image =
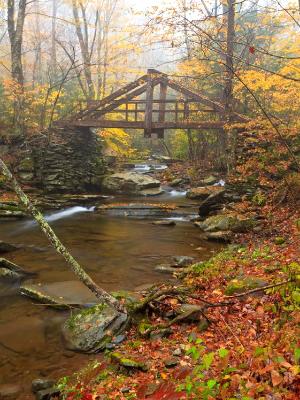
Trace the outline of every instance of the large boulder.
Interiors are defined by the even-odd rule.
[[[201,222],[195,222],[195,225],[201,229],[206,232],[211,232],[228,231],[240,233],[250,231],[254,226],[254,219],[238,215],[224,214],[220,214],[213,216],[209,217]]]
[[[225,188],[218,186],[206,186],[202,187],[198,187],[192,188],[186,192],[186,197],[190,199],[195,199],[203,201],[207,199],[210,195],[216,195],[216,194],[220,195],[220,194],[225,192]]]
[[[17,282],[35,275],[35,273],[33,273],[26,271],[22,268],[15,264],[3,258],[0,258],[0,280],[4,281]]]
[[[62,330],[64,342],[66,347],[71,350],[87,353],[95,353],[105,349],[106,344],[110,342],[112,337],[118,335],[125,327],[128,317],[125,313],[120,313],[110,306],[106,304],[97,304],[97,305],[79,312],[68,319],[63,326]]]
[[[124,172],[116,173],[112,175],[106,176],[102,182],[102,188],[108,192],[113,193],[122,193],[126,194],[131,193],[138,193],[144,190],[154,188],[160,188],[160,182],[152,177],[142,174],[134,172],[128,171],[130,172]]]

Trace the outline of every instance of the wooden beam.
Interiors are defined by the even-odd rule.
[[[146,83],[147,79],[147,75],[143,75],[143,76],[132,82],[124,86],[110,95],[106,96],[106,97],[99,101],[93,101],[94,105],[90,107],[88,107],[80,114],[82,115],[76,115],[78,118],[91,113],[96,110],[123,95]]]
[[[144,117],[145,127],[145,133],[144,131],[145,136],[151,136],[152,126],[152,121],[153,101],[153,92],[154,90],[152,77],[150,71],[148,71],[148,77],[146,93],[146,98],[145,113]]]
[[[152,122],[152,129],[220,129],[225,125],[225,121],[184,121],[172,122],[167,121],[163,122]],[[144,121],[128,121],[122,120],[118,121],[112,120],[102,120],[87,119],[83,120],[79,120],[72,123],[73,126],[81,127],[102,128],[108,128],[141,129],[145,129],[145,125]]]
[[[158,121],[161,122],[165,121],[166,103],[167,90],[167,86],[165,83],[161,83],[160,86],[160,91],[159,106],[159,110]]]

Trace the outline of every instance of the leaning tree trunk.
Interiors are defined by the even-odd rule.
[[[43,232],[52,244],[55,250],[62,255],[75,274],[98,298],[121,312],[126,312],[125,308],[119,301],[97,285],[73,257],[54,232],[41,213],[35,208],[14,177],[2,159],[0,157],[0,169],[10,184],[22,203],[34,218],[40,226]]]

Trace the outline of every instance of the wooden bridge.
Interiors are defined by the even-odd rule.
[[[149,138],[153,134],[160,138],[164,138],[164,129],[221,129],[225,123],[225,113],[224,106],[212,100],[201,94],[194,92],[170,79],[167,75],[154,69],[149,69],[145,75],[127,85],[101,100],[90,102],[86,109],[59,123],[69,124],[75,127],[106,128],[144,129],[144,136]],[[236,120],[241,121],[245,120],[242,116],[235,114]]]

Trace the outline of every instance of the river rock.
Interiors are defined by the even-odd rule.
[[[11,282],[18,281],[28,278],[35,275],[35,273],[32,273],[24,270],[24,269],[8,260],[3,258],[0,258],[0,279],[2,280],[13,281]]]
[[[135,217],[139,218],[160,217],[172,217],[177,215],[176,211],[174,206],[170,205],[158,204],[150,204],[132,203],[127,204],[114,204],[102,205],[95,208],[96,212],[113,216]]]
[[[205,186],[203,187],[198,187],[189,189],[186,194],[186,197],[190,199],[204,200],[208,198],[210,195],[214,195],[218,194],[225,192],[225,189],[221,187],[217,186]]]
[[[221,242],[228,243],[226,242],[231,242],[231,241],[233,237],[233,233],[230,231],[219,231],[215,232],[206,232],[205,237],[207,240]]]
[[[183,183],[183,179],[181,178],[176,178],[172,180],[169,184],[169,186],[174,187],[176,187],[182,184]]]
[[[95,305],[100,301],[97,298],[84,284],[79,281],[65,281],[63,282],[58,282],[46,284],[23,284],[20,288],[21,295],[22,294],[29,297],[39,302],[59,308],[69,308],[70,305],[75,306]]]
[[[185,256],[174,256],[173,258],[174,264],[172,264],[172,266],[177,267],[185,267],[189,266],[194,263],[194,259],[193,257]]]
[[[4,253],[11,252],[18,249],[18,247],[12,244],[8,243],[5,242],[0,240],[0,253]]]
[[[219,179],[214,176],[215,175],[211,175],[203,179],[201,183],[205,186],[208,185],[212,185],[216,183],[217,183],[218,180]]]
[[[65,344],[67,349],[87,353],[95,353],[104,349],[107,343],[111,342],[112,337],[119,335],[126,323],[127,319],[127,315],[119,312],[107,304],[98,304],[90,308],[81,311],[68,319],[63,326],[62,331]]]
[[[242,216],[238,215],[222,214],[209,217],[202,222],[195,222],[194,224],[204,231],[207,232],[232,231],[230,232],[246,232],[252,229],[254,225],[254,220],[251,218],[246,218]]]
[[[152,223],[153,225],[164,226],[175,226],[176,224],[176,222],[172,220],[159,220],[157,221],[153,221]]]
[[[32,392],[35,393],[39,391],[51,388],[55,385],[55,381],[51,379],[41,378],[37,378],[32,381]]]
[[[224,197],[226,193],[225,189],[220,187],[217,188],[220,190],[214,191],[216,192],[210,194],[207,198],[203,200],[199,207],[199,215],[203,217],[205,217],[209,215],[212,211],[215,211],[221,209],[223,205],[224,201]],[[214,187],[215,189],[215,186],[211,186]]]
[[[184,268],[178,268],[174,267],[169,264],[160,264],[162,265],[158,265],[153,269],[158,272],[172,274],[176,272],[180,272],[184,270]]]
[[[159,188],[161,183],[157,180],[147,175],[129,171],[130,172],[124,172],[116,173],[112,175],[106,176],[102,182],[102,188],[107,191],[111,193],[122,193],[126,194],[131,193],[138,193],[146,189],[155,188]]]
[[[144,196],[148,197],[161,195],[165,191],[159,187],[157,188],[152,188],[141,190],[140,193],[143,197]]]

